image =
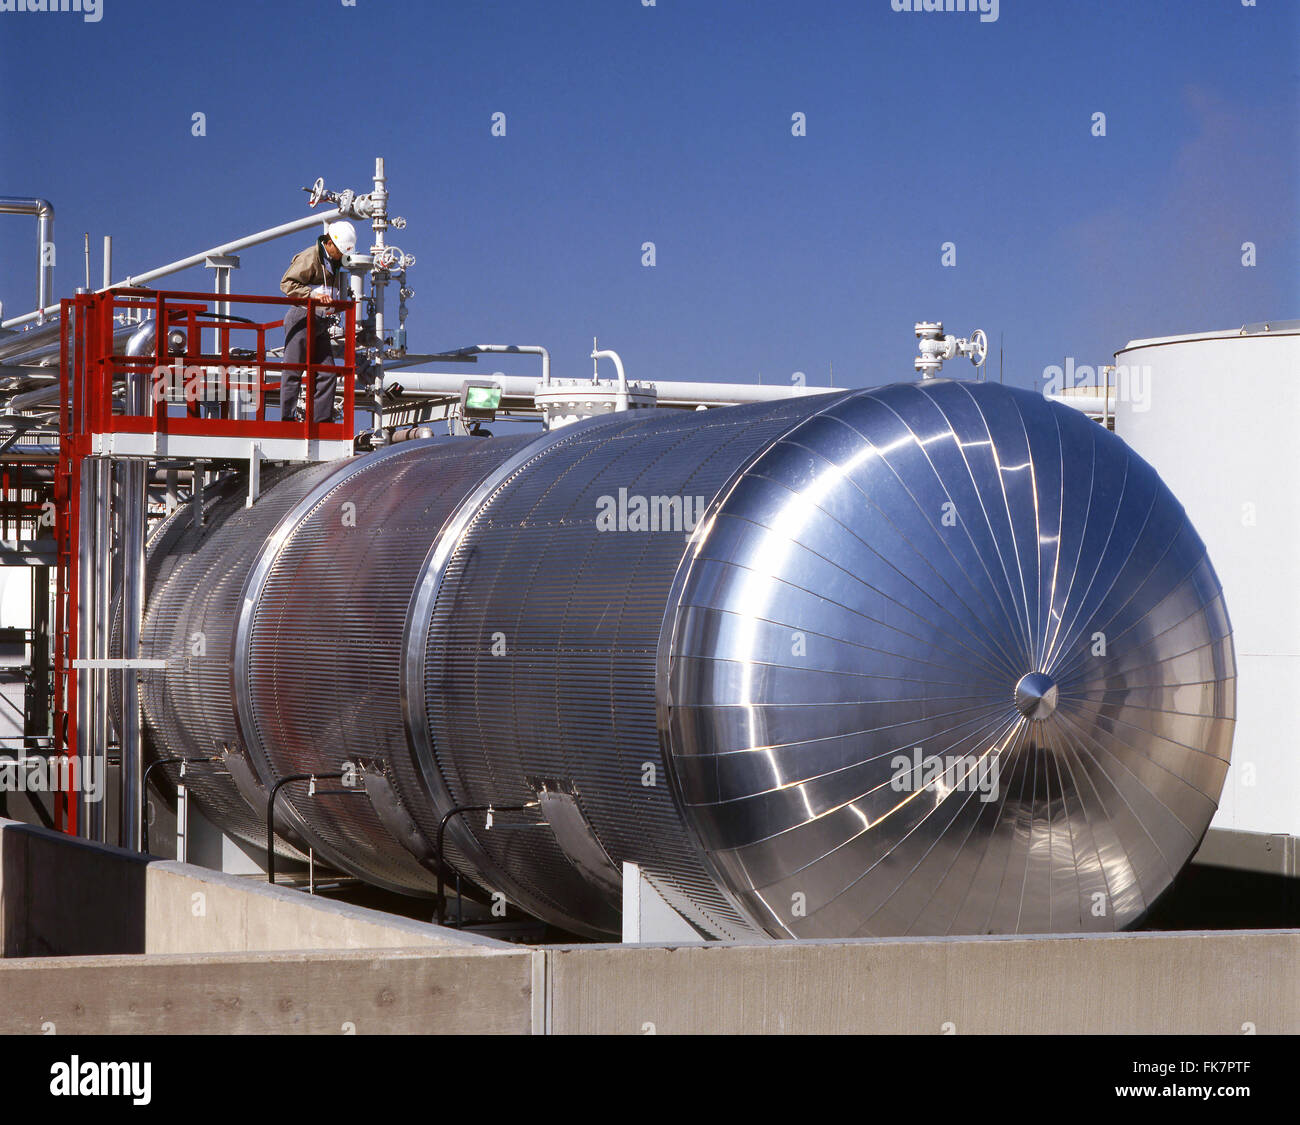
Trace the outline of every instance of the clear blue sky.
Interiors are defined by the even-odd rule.
[[[1300,315],[1300,5],[1294,0],[1001,0],[995,23],[964,13],[894,13],[889,0],[657,0],[464,0],[275,0],[104,0],[99,23],[74,14],[0,13],[0,194],[47,196],[57,208],[58,291],[66,296],[83,279],[82,232],[90,231],[95,282],[101,236],[114,235],[118,277],[305,213],[300,187],[322,174],[330,186],[366,189],[375,154],[387,156],[394,207],[411,225],[395,239],[414,255],[411,348],[431,351],[480,341],[550,346],[558,375],[588,372],[591,335],[622,354],[632,377],[784,381],[800,369],[812,384],[863,385],[912,378],[913,320],[938,317],[960,335],[977,326],[1005,339],[1007,381],[1030,387],[1063,355],[1098,364],[1129,339]],[[0,216],[0,295],[10,316],[34,302],[35,221]],[[270,293],[303,237],[244,254],[239,290]],[[211,279],[198,270],[170,284],[207,288]],[[941,267],[940,245],[956,243],[957,268]],[[1258,266],[1241,266],[1241,243],[1257,244]],[[642,242],[657,244],[656,268],[640,265]],[[193,112],[207,113],[207,137],[191,136]],[[506,138],[489,135],[495,111],[507,114]],[[807,137],[791,136],[792,113],[807,114]],[[491,362],[487,369],[534,371],[527,361]],[[1089,132],[1095,111],[1108,115],[1105,139]]]

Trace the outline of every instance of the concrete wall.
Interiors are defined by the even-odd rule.
[[[1047,1034],[1066,1033],[1272,1034],[1300,1032],[1300,932],[1098,935],[1060,937],[878,940],[747,945],[517,947],[489,946],[419,950],[13,959],[0,962],[0,1033],[94,1033],[407,1032],[604,1034],[761,1033]]]
[[[481,948],[470,951],[329,952],[192,956],[49,958],[0,961],[0,1034],[119,1034],[266,1033],[365,1034],[402,1033],[527,1033],[531,1025],[531,953]]]
[[[171,861],[154,860],[121,849],[89,843],[14,821],[0,821],[0,939],[5,957],[384,948],[500,947],[503,943],[344,904],[265,883],[258,878],[234,876]]]
[[[1022,938],[880,939],[845,942],[799,942],[761,946],[711,945],[671,948],[596,946],[558,948],[548,952],[549,1026],[554,1033],[911,1033],[1004,1034],[1086,1033],[1239,1034],[1248,1023],[1259,1033],[1300,1033],[1300,932],[1240,932],[1096,935]]]
[[[4,957],[145,952],[144,894],[147,860],[117,849],[91,845],[44,829],[9,821],[0,821],[0,935]]]

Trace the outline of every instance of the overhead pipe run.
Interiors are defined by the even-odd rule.
[[[53,380],[50,385],[13,395],[4,401],[5,413],[16,413],[57,402],[61,393],[57,377],[57,363],[60,351],[59,324],[52,324],[0,344],[0,362],[8,365],[40,364],[31,368],[33,377],[49,377]],[[152,327],[148,329],[147,339],[142,333],[142,324],[128,323],[114,328],[114,355],[136,355],[148,353],[130,350],[134,340],[137,347],[152,348]]]
[[[336,209],[329,212],[308,216],[231,241],[146,272],[126,277],[114,285],[105,285],[104,289],[115,288],[140,287],[158,279],[201,265],[209,258],[236,253],[240,250],[274,240],[283,236],[346,217],[343,211]],[[43,289],[40,296],[41,308],[31,313],[4,321],[0,327],[13,327],[34,321],[43,322],[44,316],[58,311],[58,304],[49,305],[49,287]],[[50,228],[52,232],[52,209],[50,215]],[[4,209],[2,205],[4,201],[0,201],[0,212]]]
[[[539,355],[542,360],[542,370],[541,387],[549,386],[551,368],[549,351],[545,347],[524,345],[485,345],[479,344],[457,349],[447,354],[452,355],[497,354],[518,354]]]
[[[836,388],[801,385],[770,385],[678,380],[645,380],[645,384],[657,390],[659,407],[719,406],[771,401],[835,392]],[[465,379],[465,373],[407,371],[385,372],[384,381],[385,390],[396,388],[409,395],[451,396],[459,394]],[[532,401],[541,384],[535,377],[494,374],[486,377],[502,388],[504,398]]]

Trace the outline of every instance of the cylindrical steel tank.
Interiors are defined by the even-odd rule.
[[[1196,848],[1213,813],[1230,755],[1235,677],[1230,628],[1215,573],[1181,507],[1150,467],[1103,427],[1031,393],[988,384],[933,381],[692,413],[652,411],[613,415],[530,438],[413,440],[361,458],[286,474],[248,511],[234,494],[211,505],[203,543],[170,568],[166,544],[154,549],[143,655],[169,662],[142,675],[149,753],[224,752],[232,769],[196,796],[216,821],[249,829],[268,786],[289,773],[360,772],[355,794],[283,791],[284,829],[330,863],[386,887],[427,894],[440,822],[462,805],[497,809],[447,818],[445,857],[476,884],[567,930],[598,937],[619,931],[621,863],[634,862],[677,912],[708,937],[784,937],[1112,930],[1139,919]]]
[[[1134,341],[1116,354],[1114,427],[1117,434],[1156,469],[1182,502],[1210,551],[1233,611],[1240,719],[1235,732],[1236,766],[1228,776],[1212,828],[1300,838],[1300,693],[1295,690],[1300,670],[1300,454],[1295,430],[1300,416],[1300,321]]]

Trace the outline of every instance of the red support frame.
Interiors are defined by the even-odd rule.
[[[80,484],[82,465],[102,435],[137,433],[261,439],[290,438],[351,442],[354,434],[356,303],[350,300],[156,291],[134,288],[79,296],[61,301],[60,452],[54,485],[57,556],[54,637],[54,751],[73,758],[79,754],[76,674],[78,619]],[[262,313],[296,307],[305,309],[308,318],[306,363],[292,364],[267,356],[267,333],[283,327],[284,317],[264,321],[248,316],[205,322],[218,303],[228,310],[247,305]],[[133,357],[114,355],[114,327],[127,313],[151,313],[158,326],[152,355]],[[313,363],[312,349],[316,313],[323,310],[337,311],[344,325],[344,363]],[[303,421],[267,420],[268,392],[277,392],[285,371],[302,371]],[[342,422],[315,422],[313,409],[316,380],[322,377],[342,380]],[[193,375],[186,370],[216,367],[222,374],[219,417],[202,415],[202,386],[192,398]],[[148,401],[141,415],[114,408],[114,383],[139,374],[147,375]],[[235,384],[242,390],[257,392],[254,418],[230,418],[229,401],[232,369],[254,372]],[[55,826],[71,835],[78,832],[76,803],[70,792],[60,792],[55,799]],[[177,370],[186,389],[183,414],[172,413],[179,406],[167,392]],[[218,330],[218,353],[202,352],[203,328]],[[168,336],[174,328],[184,329],[185,349],[172,355]],[[246,332],[251,346],[237,351],[233,341]]]

